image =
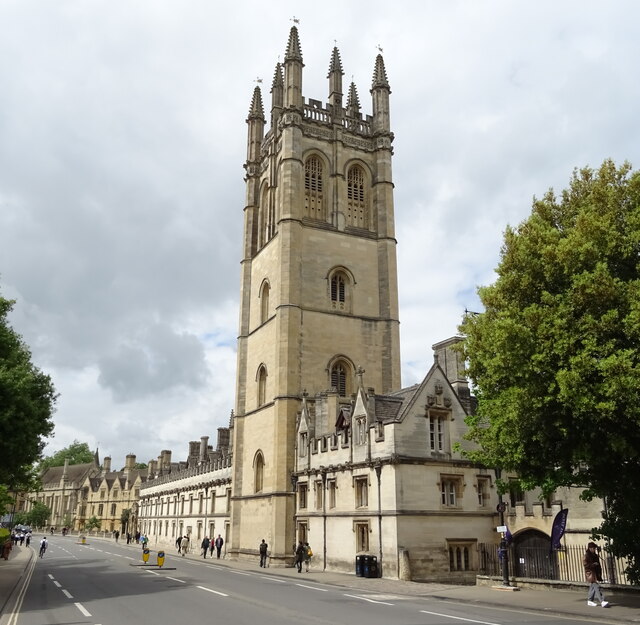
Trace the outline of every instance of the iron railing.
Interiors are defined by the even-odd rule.
[[[509,577],[578,582],[585,582],[585,576],[583,564],[584,548],[576,546],[564,547],[560,550],[551,551],[546,548],[519,547],[512,544],[508,549]],[[497,544],[479,543],[478,549],[479,574],[493,576],[502,576],[501,561],[499,557]],[[626,567],[626,560],[622,558],[615,558],[604,553],[600,554],[602,564],[604,583],[623,585],[631,585],[624,572]]]

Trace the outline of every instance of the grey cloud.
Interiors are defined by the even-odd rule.
[[[176,388],[184,387],[197,390],[203,388],[209,382],[204,357],[204,349],[197,337],[183,333],[176,333],[166,326],[156,324],[139,332],[138,336],[117,346],[105,356],[99,359],[100,374],[97,383],[111,391],[116,402],[124,402],[167,393]]]

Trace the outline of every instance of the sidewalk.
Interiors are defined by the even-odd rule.
[[[32,548],[24,546],[14,546],[11,551],[8,560],[0,559],[0,616],[4,613],[8,606],[9,600],[26,570],[27,566],[32,558],[36,557],[36,553]]]
[[[443,600],[523,610],[528,610],[577,617],[587,621],[592,618],[617,623],[640,623],[640,593],[614,594],[604,586],[605,597],[611,603],[609,608],[589,607],[586,602],[586,591],[538,590],[523,588],[518,591],[507,591],[484,586],[456,586],[432,583],[420,583],[380,578],[362,578],[349,574],[318,570],[317,562],[313,563],[310,572],[297,573],[297,568],[259,568],[257,557],[255,563],[244,561],[239,562],[213,558],[212,564],[244,571],[254,571],[261,574],[338,586],[357,590],[383,600],[390,600],[395,596],[408,596],[430,600]],[[0,560],[0,615],[5,610],[9,599],[35,552],[25,547],[13,548],[9,561]],[[167,550],[167,565],[178,566],[181,559],[177,553]],[[186,559],[202,561],[202,557],[190,553]],[[140,546],[135,544],[127,545],[119,544],[140,552]],[[96,541],[111,543],[109,539],[91,538]],[[153,549],[149,563],[156,562]]]

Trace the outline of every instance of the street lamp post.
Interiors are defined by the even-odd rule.
[[[502,494],[498,487],[498,503],[497,510],[500,516],[501,538],[499,548],[499,556],[501,561],[502,577],[502,585],[510,588],[508,566],[508,550],[506,538],[505,523],[505,519],[504,515],[506,507]],[[502,470],[496,467],[495,472],[497,480],[500,480]]]
[[[296,513],[296,505],[297,499],[296,495],[298,476],[292,472],[290,479],[291,479],[291,482],[293,494],[293,524],[294,536],[293,547],[295,551],[297,542]]]

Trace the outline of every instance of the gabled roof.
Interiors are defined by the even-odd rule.
[[[67,470],[67,478],[69,482],[77,482],[84,481],[85,477],[92,469],[97,470],[96,466],[92,461],[91,463],[87,463],[68,465]],[[57,486],[62,478],[64,470],[64,466],[57,466],[55,467],[51,467],[45,471],[41,478],[42,486]]]

